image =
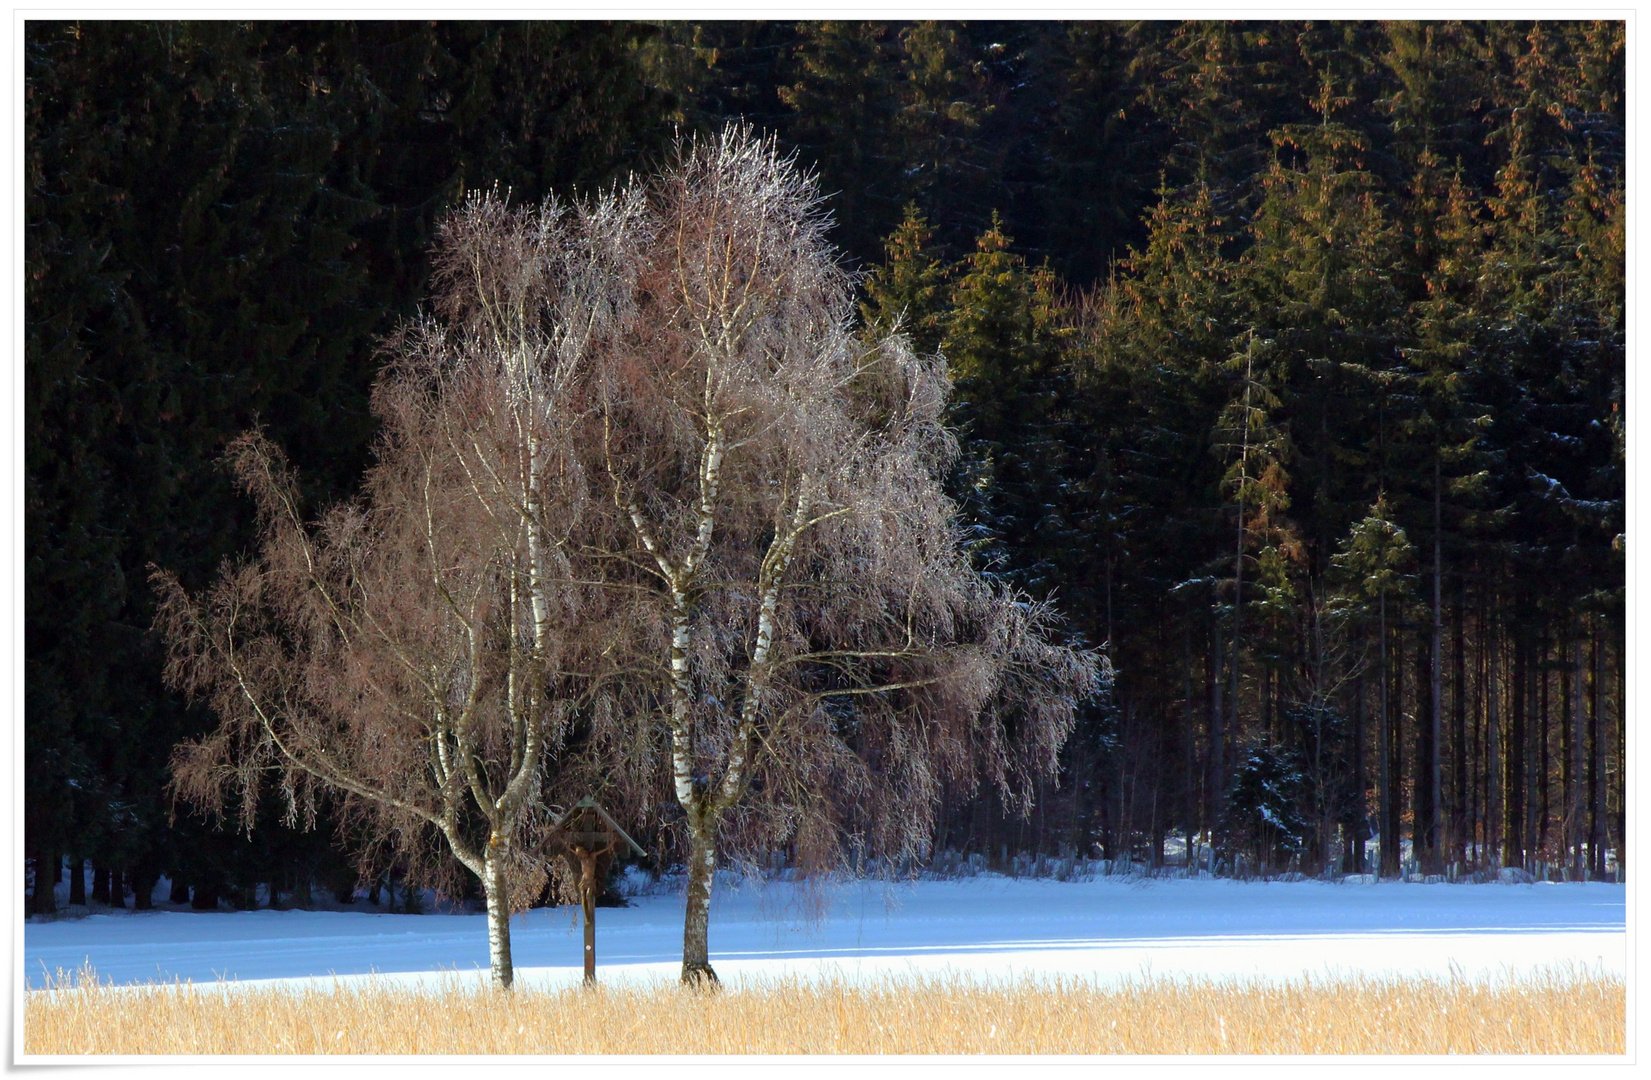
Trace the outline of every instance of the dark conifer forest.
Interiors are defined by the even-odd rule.
[[[370,393],[385,339],[430,293],[428,258],[436,226],[470,191],[497,187],[518,203],[602,187],[663,162],[676,138],[744,118],[816,172],[867,328],[902,327],[920,352],[944,354],[957,388],[950,414],[964,452],[950,484],[979,566],[1061,612],[1069,640],[1105,651],[1116,677],[1088,704],[1027,816],[987,787],[946,797],[933,849],[1012,873],[1040,855],[1238,874],[1464,876],[1513,868],[1566,880],[1621,874],[1625,860],[1625,24],[1621,22],[29,23],[25,29],[25,853],[30,874],[89,859],[88,881],[71,874],[70,901],[144,906],[162,875],[196,908],[352,894],[360,839],[325,816],[312,831],[283,826],[276,799],[250,836],[172,797],[173,747],[214,727],[213,715],[164,687],[150,565],[198,590],[256,539],[256,510],[223,462],[230,441],[258,427],[291,458],[312,511],[353,495],[373,450]],[[29,910],[54,911],[53,890],[38,888]]]

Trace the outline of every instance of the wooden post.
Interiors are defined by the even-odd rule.
[[[582,907],[584,923],[584,984],[593,987],[596,981],[595,966],[595,904],[597,889],[596,875],[597,859],[602,852],[594,852],[585,847],[581,846],[573,849],[580,862],[580,880]],[[612,848],[611,843],[604,851]]]
[[[614,850],[622,842],[641,856],[644,852],[593,798],[587,797],[575,804],[552,828],[552,836],[558,838],[564,853],[576,865],[584,925],[584,986],[595,986],[595,906],[599,888],[598,875],[599,860]]]

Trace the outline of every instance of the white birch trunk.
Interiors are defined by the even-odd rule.
[[[504,851],[496,836],[490,843],[484,866],[483,883],[487,906],[490,969],[493,985],[508,992],[513,986],[513,970],[510,940],[510,897],[504,869]]]
[[[708,915],[716,865],[715,841],[716,821],[713,815],[702,812],[697,814],[690,813],[690,846],[681,981],[686,984],[707,983],[714,986],[720,982],[708,958]]]

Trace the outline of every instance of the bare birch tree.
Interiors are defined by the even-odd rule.
[[[512,210],[497,196],[473,198],[449,221],[439,241],[434,312],[395,339],[374,400],[387,432],[363,500],[305,528],[272,451],[254,438],[242,444],[242,475],[265,511],[265,544],[257,563],[231,570],[199,601],[160,574],[173,683],[209,697],[225,723],[208,739],[179,753],[179,790],[212,807],[239,791],[245,822],[264,775],[276,776],[296,808],[320,789],[333,792],[401,846],[433,833],[487,888],[496,979],[509,985],[508,914],[541,879],[542,792],[552,766],[636,817],[674,800],[684,821],[689,876],[682,979],[710,979],[707,922],[717,856],[752,856],[790,844],[809,868],[839,866],[850,849],[897,858],[925,850],[944,783],[994,782],[1009,803],[1026,808],[1035,777],[1051,773],[1079,701],[1098,684],[1096,656],[1051,642],[1051,611],[988,583],[971,568],[941,479],[957,452],[941,416],[951,386],[941,359],[916,357],[898,335],[867,344],[852,333],[850,283],[835,263],[813,182],[744,128],[685,146],[661,177],[581,203]]]
[[[688,144],[649,192],[650,239],[637,281],[636,320],[594,357],[586,475],[607,474],[607,518],[586,514],[587,557],[630,584],[627,654],[654,660],[654,686],[639,683],[662,714],[670,787],[686,818],[688,879],[682,978],[716,980],[708,955],[708,913],[718,854],[756,854],[790,843],[811,866],[838,866],[849,847],[895,858],[920,854],[930,840],[943,782],[988,779],[1013,803],[1027,804],[1033,776],[1051,773],[1080,699],[1095,688],[1100,669],[1094,654],[1051,643],[1049,610],[987,583],[969,564],[942,480],[957,451],[941,415],[951,386],[941,359],[916,357],[898,335],[868,344],[852,333],[850,283],[835,262],[814,183],[766,142],[734,127],[713,140]]]
[[[254,433],[233,444],[231,461],[261,511],[262,543],[256,559],[229,568],[198,598],[163,571],[154,571],[171,684],[210,702],[222,724],[201,742],[180,746],[173,765],[177,792],[220,814],[237,799],[240,824],[250,830],[260,795],[272,783],[284,797],[288,819],[313,823],[316,798],[334,796],[377,847],[408,863],[422,880],[451,889],[457,864],[477,877],[486,896],[492,976],[505,989],[513,983],[508,916],[526,907],[546,882],[541,837],[549,821],[542,788],[571,731],[600,730],[607,721],[605,683],[624,671],[605,648],[610,589],[577,580],[562,553],[588,499],[567,404],[587,353],[622,314],[612,306],[632,291],[622,278],[637,262],[624,248],[639,206],[616,195],[575,209],[551,204],[530,213],[511,213],[497,197],[475,198],[445,226],[438,254],[439,301],[434,314],[405,328],[392,342],[373,400],[384,431],[362,498],[306,523],[279,450]]]

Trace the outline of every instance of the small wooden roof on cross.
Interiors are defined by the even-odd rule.
[[[585,815],[581,811],[593,811],[606,829],[611,835],[630,847],[639,856],[646,856],[646,853],[605,810],[593,796],[586,796],[569,808],[551,828],[550,832],[552,837],[566,830],[571,823]]]

